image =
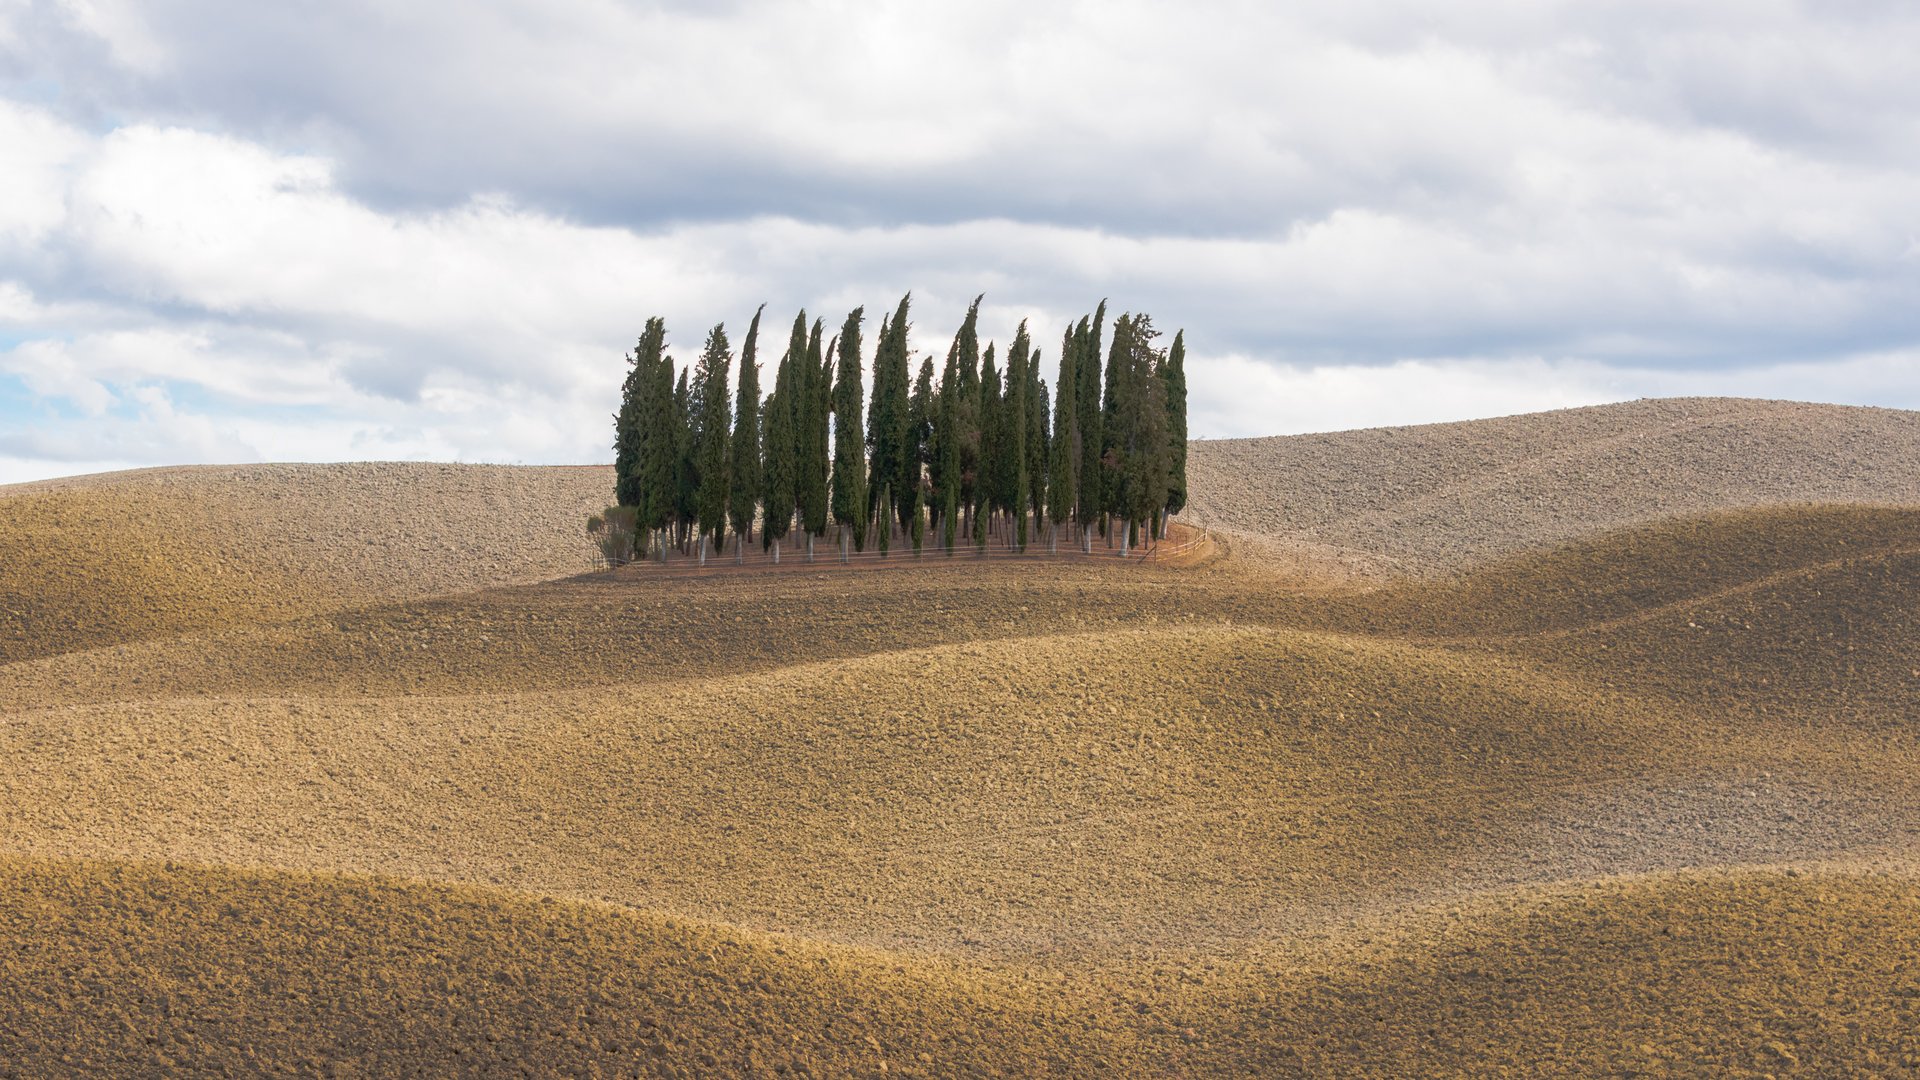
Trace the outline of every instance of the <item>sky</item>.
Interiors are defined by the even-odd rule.
[[[688,363],[721,321],[738,347],[754,309],[768,306],[767,362],[800,308],[832,325],[864,304],[870,330],[911,289],[913,354],[942,355],[972,296],[984,294],[981,333],[1004,343],[1026,319],[1051,373],[1064,327],[1101,301],[1186,333],[1193,435],[1231,437],[1463,419],[1655,396],[1718,394],[1920,408],[1920,6],[1905,0],[1617,0],[1613,2],[1059,3],[454,2],[254,4],[167,0],[0,0],[0,483],[113,468],[192,462],[406,459],[540,463],[606,462],[625,358],[650,314],[665,316],[675,357]]]

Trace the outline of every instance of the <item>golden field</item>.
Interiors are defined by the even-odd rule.
[[[1920,416],[1876,410],[1705,400],[1653,402],[1430,428],[1193,445],[1194,518],[1216,528],[1213,554],[1189,566],[901,557],[898,569],[698,577],[589,572],[583,514],[603,502],[611,470],[389,465],[160,470],[0,489],[0,1075],[112,1072],[619,1075],[1906,1075],[1920,1070],[1920,626]]]

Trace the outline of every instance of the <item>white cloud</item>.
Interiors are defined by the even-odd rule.
[[[1026,7],[1003,2],[866,9],[842,5],[206,5],[194,0],[25,7],[1,6],[0,112],[0,365],[45,401],[95,416],[131,454],[601,458],[623,352],[650,313],[666,314],[682,360],[722,318],[739,338],[754,305],[769,302],[764,359],[774,360],[798,306],[832,322],[864,303],[871,325],[912,287],[916,353],[941,352],[968,299],[985,290],[984,332],[1005,342],[1026,317],[1051,371],[1060,328],[1103,296],[1190,332],[1197,433],[1232,434],[1448,418],[1669,392],[1754,392],[1917,404],[1897,362],[1920,340],[1920,204],[1911,197],[1920,168],[1920,14],[1890,3],[1811,13],[1787,4],[1413,5],[1378,0],[1309,10],[1247,4]],[[102,460],[78,438],[42,440],[47,455]]]

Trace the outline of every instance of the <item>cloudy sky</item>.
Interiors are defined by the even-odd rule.
[[[759,303],[783,320],[802,307],[834,323],[855,304],[877,311],[914,290],[914,351],[942,353],[969,297],[985,292],[984,333],[1004,340],[1029,318],[1052,364],[1064,324],[1103,298],[1188,331],[1195,434],[1233,436],[1465,418],[1656,395],[1735,394],[1920,408],[1920,9],[1907,0],[1508,3],[1180,4],[527,2],[250,4],[167,0],[0,0],[0,481],[157,463],[405,458],[537,462],[605,461],[623,361],[648,314],[664,314],[682,361],[716,321],[739,333]]]

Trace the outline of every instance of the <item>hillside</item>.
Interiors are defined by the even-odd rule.
[[[1920,505],[1920,414],[1906,411],[1743,399],[1694,398],[1649,400],[1477,421],[1296,436],[1194,442],[1190,451],[1190,518],[1274,543],[1289,557],[1318,563],[1348,563],[1367,572],[1431,577],[1634,524],[1739,507],[1836,502]]]
[[[16,637],[0,662],[0,1076],[149,1070],[708,1075],[1185,1075],[1897,1075],[1920,1067],[1920,726],[1920,510],[1897,471],[1920,447],[1908,414],[1763,403],[1645,402],[1475,424],[1244,443],[1242,493],[1210,458],[1208,505],[1252,505],[1293,483],[1322,489],[1279,540],[1226,529],[1223,553],[1191,565],[906,559],[882,573],[819,570],[723,577],[582,574],[582,513],[601,501],[604,471],[395,465],[164,470],[1,489]],[[1492,449],[1546,464],[1508,485],[1487,471],[1425,490],[1414,477]],[[346,524],[275,539],[289,478]],[[1621,470],[1695,457],[1723,475],[1698,487]],[[1427,450],[1320,459],[1311,481],[1304,448],[1400,440]],[[499,535],[473,539],[456,505],[484,506]],[[1645,426],[1692,410],[1710,419],[1659,433]],[[1827,458],[1800,458],[1817,428],[1832,436]],[[444,543],[471,544],[488,562],[444,559]]]
[[[377,600],[430,595],[578,572],[590,564],[582,530],[586,514],[610,502],[611,470],[376,463],[165,468],[0,486],[0,661],[41,656],[228,624],[253,624]]]

